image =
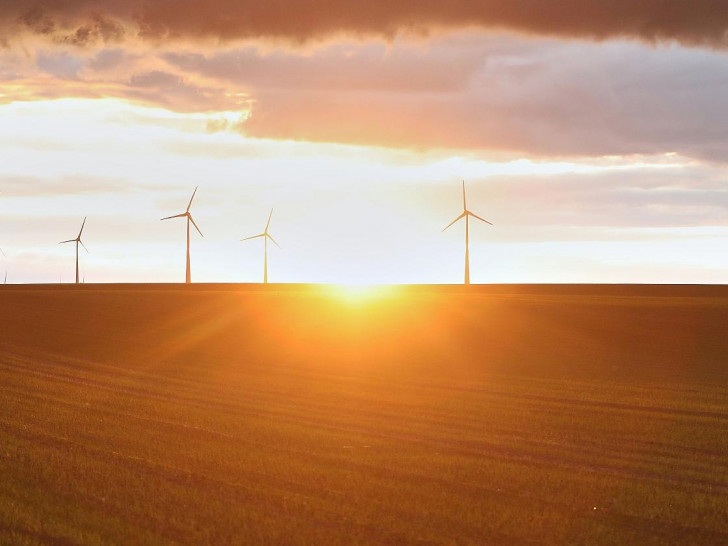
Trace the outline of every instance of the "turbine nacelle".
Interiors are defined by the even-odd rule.
[[[87,219],[87,217],[85,217],[82,223],[82,224],[81,228],[77,237],[73,239],[60,242],[59,244],[63,244],[73,242],[79,243],[84,249],[88,254],[88,250],[83,243],[81,239],[82,233],[85,226],[85,223]]]
[[[266,224],[265,230],[262,233],[241,239],[240,242],[244,241],[263,237],[271,240],[274,244],[280,248],[280,246],[270,234],[268,231],[271,221],[273,210],[272,208]]]
[[[465,186],[463,181],[462,191],[463,199],[463,212],[455,219],[442,230],[443,232],[461,219],[471,216],[487,224],[492,225],[492,223],[485,219],[472,212],[467,209],[466,198]]]

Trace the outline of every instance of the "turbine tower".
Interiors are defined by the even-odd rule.
[[[270,239],[274,244],[280,248],[280,246],[269,233],[268,231],[270,224],[273,210],[272,208],[267,222],[264,232],[254,236],[248,237],[240,240],[243,241],[261,237],[264,238],[264,283],[268,284],[268,268],[267,253],[268,239]]]
[[[86,217],[85,217],[78,235],[75,239],[60,242],[59,244],[63,244],[72,242],[76,242],[76,260],[75,279],[75,283],[79,285],[79,243],[88,254],[87,248],[86,248],[81,239],[82,233],[85,225]]]
[[[187,233],[186,244],[186,284],[191,284],[190,255],[190,222],[203,238],[204,236],[192,217],[190,210],[191,205],[199,185],[194,191],[185,212],[180,214],[163,218],[160,220],[165,220],[175,218],[179,218],[183,217],[187,218],[186,235]]]
[[[461,219],[465,217],[465,271],[464,284],[469,286],[470,282],[469,253],[469,217],[471,216],[488,224],[493,225],[492,223],[475,214],[467,209],[466,200],[465,185],[463,180],[462,186],[463,200],[463,212],[442,230],[443,232]]]

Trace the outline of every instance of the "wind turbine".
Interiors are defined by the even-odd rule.
[[[192,224],[202,237],[204,236],[192,217],[190,210],[191,205],[199,185],[194,191],[185,212],[180,214],[163,218],[160,220],[166,220],[168,219],[186,217],[187,219],[187,227],[186,234],[187,232],[186,247],[187,250],[186,255],[186,284],[191,284],[190,255],[190,221]]]
[[[264,283],[268,283],[268,268],[267,253],[268,239],[270,239],[274,244],[280,248],[280,246],[268,232],[271,220],[273,210],[272,208],[267,222],[264,232],[257,235],[251,236],[240,240],[243,241],[261,237],[264,238]]]
[[[85,217],[78,235],[75,239],[60,242],[59,244],[63,244],[72,242],[76,242],[76,264],[75,283],[79,285],[79,244],[86,250],[87,254],[89,252],[81,240],[81,236],[86,222],[86,217]]]
[[[492,223],[475,214],[467,209],[466,200],[465,185],[463,180],[462,186],[463,200],[463,212],[442,230],[443,232],[461,219],[465,218],[465,275],[464,284],[469,286],[470,282],[469,255],[469,217],[471,216],[488,224],[493,225]]]

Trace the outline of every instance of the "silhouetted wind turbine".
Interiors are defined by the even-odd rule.
[[[261,237],[264,238],[264,283],[268,283],[268,273],[267,250],[267,243],[268,239],[269,239],[280,248],[280,246],[268,232],[271,220],[273,210],[272,208],[264,231],[265,232],[246,238],[240,240],[243,241]]]
[[[488,224],[493,225],[492,223],[471,212],[467,209],[466,200],[465,185],[463,180],[462,186],[463,198],[463,212],[442,230],[443,232],[461,219],[465,218],[465,276],[464,285],[470,285],[469,255],[469,217],[471,216]]]
[[[86,217],[85,217],[78,235],[75,239],[60,242],[59,244],[74,242],[76,243],[76,264],[75,283],[79,285],[79,250],[78,246],[81,245],[87,253],[89,252],[81,240],[81,236],[85,225]]]
[[[195,188],[187,208],[185,212],[180,214],[163,218],[161,220],[176,218],[186,217],[187,221],[186,258],[186,284],[191,284],[190,255],[190,223],[192,223],[202,237],[204,236],[192,217],[190,210],[191,205],[199,186]]]

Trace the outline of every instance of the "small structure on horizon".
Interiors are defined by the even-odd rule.
[[[190,210],[193,199],[199,186],[197,186],[194,191],[185,212],[183,213],[163,218],[161,220],[184,217],[187,219],[186,234],[186,284],[191,284],[190,252],[190,223],[192,223],[202,237],[204,238],[204,236],[192,217]]]
[[[493,225],[492,223],[473,213],[467,209],[466,200],[466,196],[464,179],[462,183],[463,207],[463,212],[442,230],[443,232],[461,219],[465,217],[465,269],[464,284],[469,286],[470,282],[469,255],[469,217],[471,216],[488,224]]]
[[[280,248],[280,246],[269,233],[268,231],[271,221],[273,209],[271,209],[268,220],[266,224],[264,232],[259,234],[241,239],[241,241],[244,241],[260,237],[264,238],[264,284],[268,284],[268,271],[267,248],[267,243],[269,238],[274,244]]]
[[[85,224],[87,217],[85,217],[78,235],[75,239],[68,240],[60,242],[59,244],[63,244],[72,242],[76,243],[75,247],[76,253],[75,279],[75,284],[79,284],[79,244],[85,249],[87,253],[89,252],[83,243],[81,239],[82,234]]]

